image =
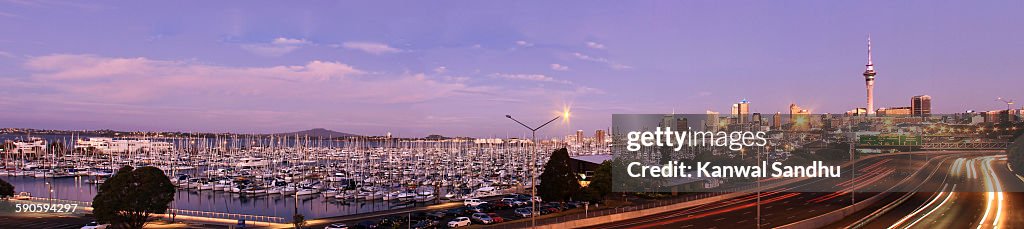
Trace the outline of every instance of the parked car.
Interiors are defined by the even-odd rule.
[[[471,220],[474,222],[482,224],[490,224],[494,223],[493,220],[488,214],[484,213],[475,213],[471,216]]]
[[[380,223],[381,226],[387,226],[396,227],[406,223],[407,219],[408,218],[403,216],[399,216],[395,215],[397,216],[392,216],[383,218]]]
[[[470,213],[480,213],[485,211],[482,208],[478,207],[466,207],[466,210]]]
[[[342,223],[333,223],[335,224],[331,224],[325,227],[324,229],[347,229],[349,228],[346,224]]]
[[[457,217],[451,221],[450,220],[447,224],[448,227],[453,228],[465,226],[467,226],[471,224],[471,219],[467,217]]]
[[[427,219],[438,220],[445,217],[448,214],[444,211],[434,211],[426,214],[426,217]]]
[[[479,199],[465,199],[464,201],[464,205],[467,206],[477,206],[486,202]]]
[[[484,211],[490,211],[494,209],[495,208],[494,204],[492,204],[487,202],[477,205],[476,207],[483,210]]]
[[[525,201],[521,201],[517,200],[518,201],[514,201],[513,204],[516,207],[521,207],[529,205],[529,203]]]
[[[455,208],[449,209],[446,211],[445,212],[447,216],[458,216],[469,215],[466,213],[469,213],[466,207],[457,207],[459,208]]]
[[[494,223],[500,223],[504,222],[504,218],[495,213],[486,213],[490,216]]]
[[[512,202],[513,201],[501,201],[496,203],[495,203],[493,207],[495,209],[509,209],[513,207],[514,206]]]
[[[532,216],[531,209],[529,208],[518,208],[514,210],[515,215],[521,218],[525,218],[530,217]]]
[[[370,229],[377,228],[381,225],[378,222],[370,220],[367,220],[365,221],[360,222],[354,227],[364,229]]]
[[[421,220],[410,226],[411,228],[416,229],[421,229],[434,228],[438,226],[439,222],[435,220],[431,220],[427,219],[429,220]]]
[[[109,224],[99,224],[98,222],[95,221],[88,223],[80,228],[82,229],[104,229],[111,225]]]

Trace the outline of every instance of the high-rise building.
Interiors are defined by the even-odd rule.
[[[792,130],[805,130],[809,129],[811,121],[809,116],[810,111],[802,108],[795,104],[790,104],[790,113],[789,122],[792,126],[791,125]]]
[[[738,103],[732,105],[732,110],[731,115],[732,113],[733,117],[737,118],[738,123],[745,123],[748,121],[749,109],[749,102],[745,99]]]
[[[576,142],[581,143],[584,141],[584,131],[582,130],[578,130],[576,133]]]
[[[867,95],[867,105],[866,109],[869,114],[874,114],[875,110],[873,104],[873,91],[874,83],[876,72],[873,65],[871,51],[871,40],[869,35],[867,44],[868,50],[868,61],[866,65],[866,69],[863,74],[866,83]]]
[[[790,107],[790,121],[792,122],[794,115],[806,115],[811,113],[808,110],[804,109],[803,109],[799,106],[795,104],[791,104]]]
[[[705,112],[707,116],[704,122],[704,126],[705,130],[712,131],[717,131],[719,127],[719,113],[717,112],[711,111],[709,110]]]
[[[685,131],[689,129],[688,122],[687,118],[684,117],[676,119],[676,130],[681,131]]]
[[[782,117],[781,112],[776,112],[773,118],[772,127],[774,129],[780,129],[782,125]]]
[[[752,115],[751,122],[755,124],[756,126],[760,126],[763,125],[762,116],[760,113],[752,113]]]
[[[597,129],[595,133],[595,140],[597,145],[604,145],[606,140],[606,134],[605,130],[601,129]]]
[[[913,116],[919,116],[923,117],[931,115],[931,97],[927,95],[919,95],[917,96],[913,96],[911,102],[911,110]]]

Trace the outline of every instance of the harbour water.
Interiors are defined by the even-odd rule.
[[[195,190],[178,189],[171,207],[177,209],[281,217],[289,220],[296,209],[296,201],[294,196],[276,195],[266,195],[254,197],[249,197],[235,193],[205,190],[201,191]],[[41,178],[8,176],[0,178],[6,180],[15,186],[17,192],[30,192],[34,197],[49,198],[48,191],[52,186],[53,192],[52,198],[60,199],[91,202],[97,191],[98,185],[88,183],[81,178]],[[299,196],[297,212],[309,218],[318,218],[347,215],[426,205],[431,203],[400,204],[388,201],[341,201],[333,198],[327,199],[320,195]]]

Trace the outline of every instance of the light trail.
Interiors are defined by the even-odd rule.
[[[943,191],[933,197],[930,202],[929,202],[925,205],[917,209],[906,216],[902,218],[889,227],[887,228],[890,229],[897,228],[908,220],[911,219],[915,215],[932,205],[941,198],[941,196],[945,195],[945,191],[948,185],[949,184],[945,184],[942,189]]]
[[[994,168],[991,166],[995,159],[992,155],[988,157],[985,157],[981,163],[982,167],[985,171],[984,176],[987,200],[985,211],[979,223],[977,228],[980,229],[985,227],[990,215],[993,215],[993,205],[995,205],[995,210],[994,217],[992,217],[991,228],[998,228],[999,224],[1002,219],[1004,208],[1004,195],[1003,195],[1001,183],[996,175]]]
[[[956,194],[955,192],[956,184],[953,185],[953,186],[947,194],[945,199],[935,207],[920,217],[916,220],[912,222],[905,227],[903,228],[909,228],[913,226],[917,223],[931,215],[932,213],[941,208],[948,202],[950,198]]]

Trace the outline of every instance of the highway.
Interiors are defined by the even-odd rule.
[[[852,180],[843,180],[820,178],[811,179],[767,191],[760,193],[760,228],[766,228],[784,225],[810,218],[848,206],[854,201],[860,201],[878,194],[880,192],[851,192],[851,190],[885,190],[919,169],[930,180],[946,177],[946,169],[961,157],[949,154],[922,152],[917,155],[930,155],[927,159],[935,159],[930,163],[925,163],[925,157],[908,157],[902,155],[884,156],[861,160],[857,167],[857,176]],[[757,228],[757,208],[758,194],[752,193],[735,198],[670,212],[599,225],[595,228]],[[826,190],[841,190],[836,192],[793,192],[788,190],[807,190],[811,188]],[[898,196],[885,196],[881,203],[886,203]],[[877,224],[872,224],[870,228],[886,223],[879,219]],[[982,169],[981,160],[977,159],[978,169]],[[988,159],[996,166],[998,159]],[[981,177],[987,177],[980,172],[974,175]],[[921,183],[920,179],[907,181]],[[991,218],[997,218],[993,209]],[[843,168],[844,174],[851,170]],[[929,184],[942,182],[925,182]],[[1006,218],[1003,214],[998,218]],[[920,225],[924,220],[919,220]]]
[[[1017,228],[1024,224],[1024,213],[1013,209],[1020,209],[1024,201],[1024,193],[1003,191],[1024,190],[1024,179],[1017,176],[1007,167],[1005,155],[961,157],[943,165],[947,167],[948,173],[941,179],[937,176],[927,183],[933,189],[941,192],[929,192],[909,193],[910,198],[888,212],[875,212],[876,218],[863,225],[866,228]],[[844,222],[830,227],[839,228],[850,226]],[[864,218],[873,215],[868,213]]]

